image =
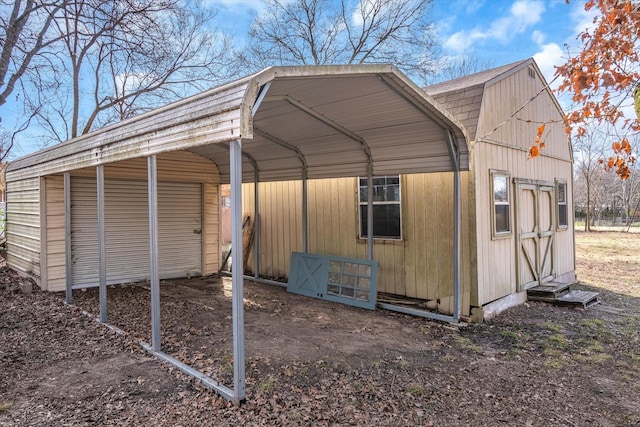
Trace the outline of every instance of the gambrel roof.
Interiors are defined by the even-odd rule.
[[[488,87],[527,67],[531,67],[537,75],[544,83],[550,96],[555,102],[560,114],[564,114],[560,106],[548,87],[540,71],[532,58],[519,61],[463,77],[424,87],[424,90],[465,126],[471,141],[476,140],[476,134],[484,93]]]

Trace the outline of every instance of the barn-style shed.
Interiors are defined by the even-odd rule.
[[[461,314],[480,319],[527,300],[527,289],[550,282],[569,283],[574,282],[574,234],[573,223],[572,148],[564,129],[562,110],[532,58],[428,87],[424,90],[464,126],[469,135],[471,171],[461,172],[461,241],[460,282]],[[372,258],[379,262],[378,285],[378,303],[386,303],[407,307],[429,307],[444,315],[455,314],[453,239],[455,222],[452,172],[406,174],[396,169],[394,173],[376,171],[373,181],[374,242]],[[358,177],[310,180],[305,185],[300,181],[261,182],[256,193],[254,184],[245,184],[243,211],[254,215],[257,193],[260,240],[258,273],[263,276],[288,276],[290,269],[291,252],[303,250],[300,234],[303,218],[308,216],[308,252],[355,258],[367,258],[367,177],[363,174]],[[539,157],[529,160],[528,153],[541,123],[546,123],[543,139],[547,146]],[[307,212],[303,214],[299,201],[306,188],[309,200]],[[387,146],[391,151],[402,134],[388,135]],[[251,256],[248,267],[255,272],[255,259]],[[407,312],[421,313],[407,308]]]
[[[449,173],[439,178],[448,193],[438,193],[447,209],[438,210],[436,222],[446,223],[438,235],[448,243],[438,252],[452,262],[436,267],[455,299],[452,320],[458,320],[460,309],[461,192],[460,172],[469,169],[469,147],[465,129],[455,118],[394,67],[386,65],[274,67],[170,105],[18,159],[7,170],[7,263],[15,270],[34,279],[43,290],[66,291],[67,302],[71,303],[74,289],[91,286],[100,287],[100,320],[108,324],[107,285],[146,279],[151,281],[152,341],[147,350],[199,378],[225,396],[238,401],[244,398],[243,271],[242,259],[242,182],[251,182],[260,189],[263,182],[300,180],[299,250],[316,249],[313,220],[317,211],[303,184],[324,178],[363,177],[371,184],[378,177],[396,174]],[[161,352],[159,279],[211,274],[218,270],[221,262],[219,184],[231,183],[231,214],[234,269],[232,278],[234,385],[228,389]],[[374,256],[374,218],[373,187],[368,185],[366,207],[368,258]],[[262,256],[265,245],[280,241],[275,235],[264,237],[256,252]],[[255,192],[261,203],[278,203],[274,194]],[[347,220],[343,212],[334,210],[335,223]],[[258,234],[274,229],[266,225]],[[416,247],[416,261],[422,255]]]

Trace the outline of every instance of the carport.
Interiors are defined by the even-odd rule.
[[[64,216],[66,271],[66,302],[72,304],[71,204],[70,189],[71,171],[92,166],[96,172],[98,277],[100,292],[100,320],[107,324],[107,273],[105,227],[105,165],[137,158],[147,158],[148,209],[152,328],[152,343],[143,345],[150,352],[200,380],[228,399],[239,401],[245,398],[242,238],[242,182],[259,182],[283,180],[303,180],[301,246],[307,251],[306,193],[305,188],[307,179],[367,176],[369,184],[375,175],[439,172],[453,172],[454,227],[453,248],[454,316],[433,315],[440,320],[458,321],[460,313],[460,170],[469,170],[469,151],[464,128],[395,67],[388,65],[359,65],[352,66],[274,67],[175,103],[30,155],[14,162],[7,173],[7,181],[16,183],[53,174],[64,174]],[[158,266],[158,197],[157,156],[180,150],[187,151],[211,160],[219,170],[221,182],[231,184],[232,252],[234,263],[232,273],[233,387],[224,386],[163,353],[161,349],[160,296]],[[372,221],[373,210],[369,204],[368,257],[373,258]],[[372,201],[372,189],[369,185],[368,203]],[[255,241],[256,255],[260,241]],[[9,233],[9,254],[12,248]]]

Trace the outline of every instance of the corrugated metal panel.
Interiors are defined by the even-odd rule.
[[[143,181],[106,179],[105,184],[105,214],[107,269],[107,283],[112,284],[143,280],[149,277],[149,248],[147,182]],[[167,278],[201,274],[202,266],[201,258],[202,248],[202,195],[201,184],[158,182],[159,247],[160,278]],[[72,262],[73,284],[78,287],[98,285],[96,178],[72,177],[71,191],[72,205]]]
[[[61,291],[65,290],[65,237],[64,214],[64,187],[62,175],[46,176],[44,180],[45,186],[45,207],[44,212],[46,229],[44,234],[45,240],[42,247],[46,254],[46,261],[42,267],[46,269],[42,275],[42,283],[45,289],[52,291]]]
[[[7,182],[6,223],[7,253],[7,265],[24,274],[30,275],[38,280],[40,276],[40,204],[39,200],[40,190],[40,178],[32,178],[27,180]]]
[[[241,112],[243,108],[242,101],[251,80],[247,78],[203,93],[142,115],[66,142],[18,160],[13,163],[7,176],[7,180],[18,180],[28,177],[52,174],[67,170],[72,170],[94,165],[165,152],[223,141],[228,141],[242,135]]]

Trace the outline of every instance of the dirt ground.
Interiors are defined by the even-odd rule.
[[[640,238],[610,233],[578,234],[578,275],[584,288],[601,292],[601,305],[585,310],[531,302],[507,311],[489,323],[459,327],[381,310],[369,311],[287,293],[282,287],[245,283],[247,401],[239,407],[229,403],[201,385],[144,352],[138,342],[150,340],[149,294],[146,283],[109,288],[109,323],[125,331],[120,335],[94,320],[99,311],[97,290],[74,291],[74,306],[64,305],[64,295],[35,291],[28,296],[19,291],[22,280],[3,268],[0,278],[0,425],[119,425],[214,426],[235,425],[542,426],[640,426],[640,259],[622,254],[640,252]],[[162,283],[163,350],[229,386],[232,379],[230,279],[208,277]]]

